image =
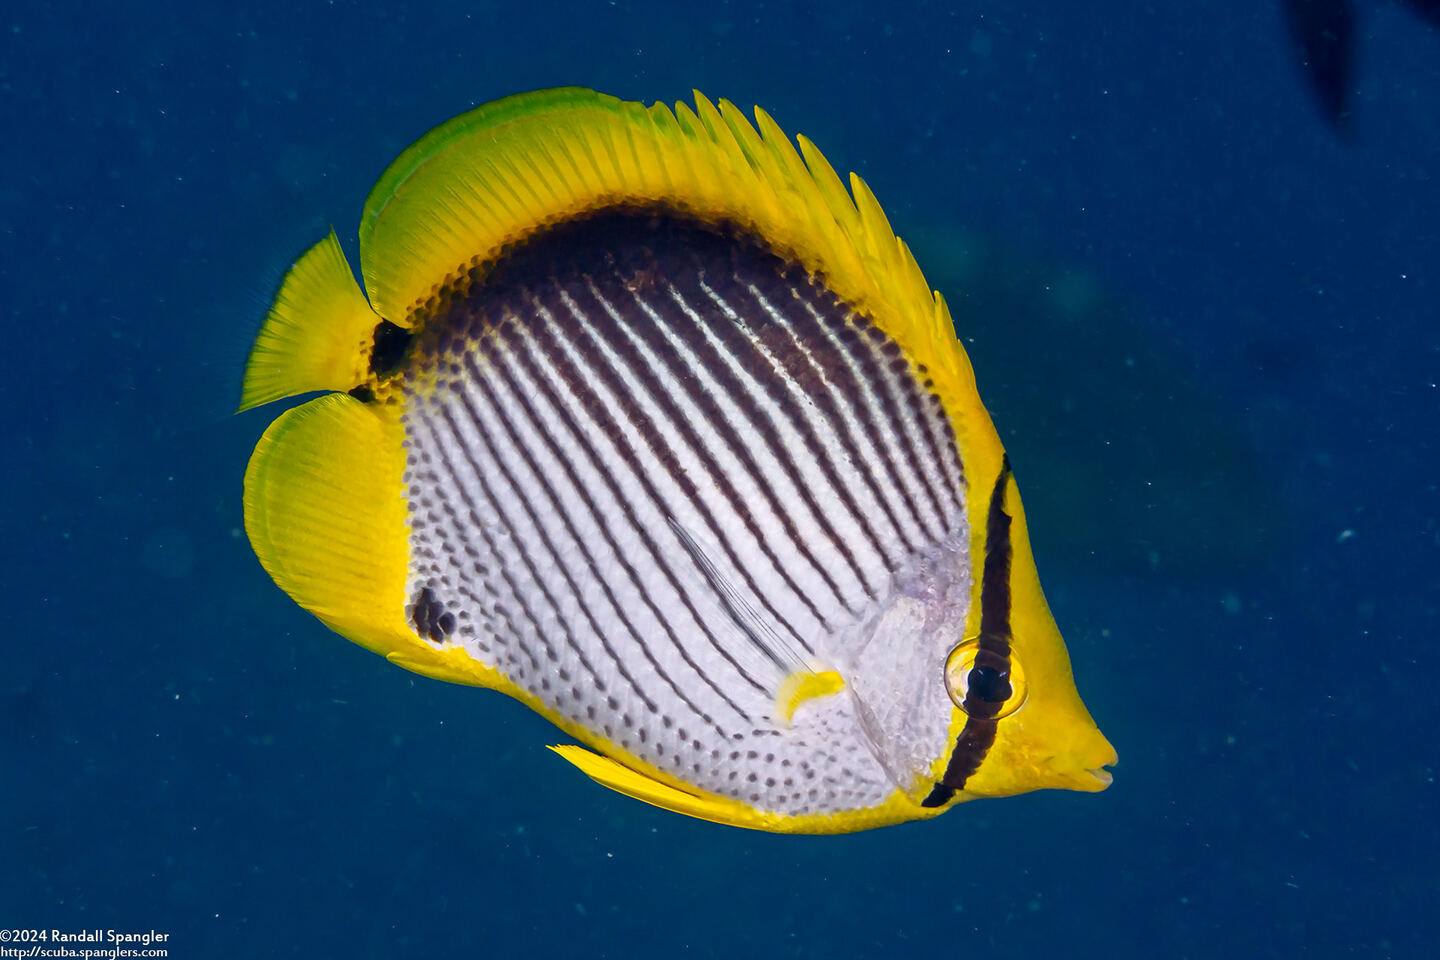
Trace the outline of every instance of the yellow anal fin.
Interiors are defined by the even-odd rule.
[[[497,688],[542,709],[491,666],[478,660],[459,644],[434,645],[418,638],[407,618],[408,531],[402,481],[405,459],[397,410],[391,405],[368,405],[345,394],[332,393],[301,405],[277,417],[258,443],[245,475],[244,506],[246,532],[263,567],[288,595],[336,632],[409,670],[444,681]]]
[[[666,784],[615,761],[579,746],[569,745],[556,745],[549,748],[577,767],[594,781],[613,790],[663,809],[717,823],[756,829],[773,829],[767,822],[767,815],[737,802],[718,797],[696,795]]]
[[[239,411],[278,399],[316,390],[346,391],[366,381],[375,328],[380,319],[372,310],[353,275],[333,229],[328,236],[304,253],[287,272],[258,334],[245,368]]]
[[[285,412],[272,423],[257,445],[246,472],[244,488],[245,527],[256,554],[275,582],[303,607],[340,634],[383,655],[399,651],[418,655],[428,650],[406,623],[404,608],[409,544],[401,486],[404,461],[400,425],[390,408],[369,406],[345,394],[328,394]]]

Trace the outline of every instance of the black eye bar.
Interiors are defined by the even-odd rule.
[[[923,807],[938,807],[951,800],[980,766],[994,741],[997,722],[994,718],[1009,695],[997,701],[991,698],[1009,690],[1011,592],[1010,587],[1012,551],[1010,532],[1012,518],[1003,509],[1006,488],[1011,480],[1011,467],[1006,454],[992,492],[987,518],[986,549],[981,588],[981,629],[976,665],[972,670],[964,706],[967,718],[941,779],[922,802]]]

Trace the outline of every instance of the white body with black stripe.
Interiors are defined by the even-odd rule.
[[[538,238],[469,292],[440,303],[411,360],[404,423],[412,538],[409,594],[429,594],[457,618],[456,630],[432,643],[459,643],[568,721],[595,728],[619,748],[711,792],[789,815],[823,814],[870,806],[923,775],[948,738],[948,696],[937,678],[965,620],[970,593],[962,477],[946,415],[904,367],[891,367],[895,344],[796,270],[749,242],[659,215],[623,214],[591,219]],[[781,693],[792,673],[827,671],[846,678],[845,692],[805,701],[786,718]],[[899,630],[908,637],[903,658],[875,635]]]
[[[280,586],[332,629],[408,668],[435,678],[501,689],[588,745],[553,748],[600,783],[665,808],[724,823],[785,832],[841,832],[933,816],[962,800],[1052,786],[1102,790],[1114,755],[1075,694],[1066,654],[1035,577],[1019,495],[945,308],[858,178],[848,192],[808,140],[796,148],[762,112],[758,132],[727,103],[647,107],[568,88],[489,103],[432,131],[399,157],[372,191],[361,224],[362,293],[333,233],[291,267],[246,367],[242,409],[311,390],[334,391],[279,415],[259,442],[246,475],[246,529],[261,561]]]

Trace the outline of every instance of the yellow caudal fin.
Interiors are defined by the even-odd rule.
[[[574,765],[596,782],[613,790],[663,809],[722,824],[766,830],[763,814],[736,802],[713,796],[700,796],[683,791],[582,747],[571,745],[556,745],[548,748]]]
[[[245,410],[277,399],[317,390],[346,391],[366,381],[374,332],[380,318],[372,311],[349,266],[333,229],[329,235],[302,255],[287,272],[256,339],[246,366],[239,410]]]

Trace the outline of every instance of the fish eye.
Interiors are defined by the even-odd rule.
[[[1028,691],[1023,669],[1012,647],[1008,657],[982,646],[978,636],[962,641],[950,652],[945,665],[945,684],[951,700],[967,715],[983,719],[1000,719],[1015,713],[1025,702]]]

